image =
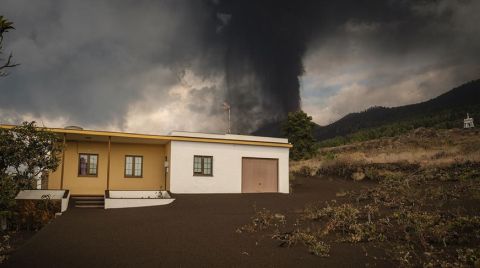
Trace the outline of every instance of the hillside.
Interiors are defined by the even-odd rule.
[[[467,112],[475,118],[480,118],[480,79],[466,83],[453,89],[433,99],[420,103],[390,108],[384,107],[373,107],[361,112],[349,114],[329,125],[316,127],[314,135],[317,140],[321,141],[340,136],[346,136],[350,134],[369,129],[395,125],[394,128],[398,127],[411,129],[419,127],[435,127],[444,128],[461,127],[464,118]],[[269,123],[255,131],[253,135],[281,136],[281,130],[280,123]]]
[[[475,80],[453,89],[433,99],[421,103],[390,108],[382,107],[374,107],[362,112],[349,114],[337,121],[325,127],[318,127],[315,131],[315,137],[319,140],[323,140],[339,136],[347,135],[363,129],[378,127],[383,125],[407,121],[423,121],[424,117],[432,120],[431,124],[435,125],[444,124],[447,129],[450,122],[460,127],[467,112],[476,117],[480,116],[479,112],[480,100],[480,80]]]

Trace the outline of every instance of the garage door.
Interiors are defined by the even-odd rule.
[[[278,192],[278,159],[254,158],[242,158],[242,192],[245,193],[272,192]]]

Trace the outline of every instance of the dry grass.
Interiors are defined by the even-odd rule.
[[[448,130],[433,130],[420,128],[398,137],[385,138],[359,143],[336,147],[321,149],[316,157],[308,160],[296,161],[291,163],[290,169],[293,174],[299,174],[305,176],[316,176],[319,170],[326,167],[338,165],[342,163],[356,164],[375,163],[395,163],[402,162],[418,164],[423,167],[432,166],[442,166],[449,165],[456,162],[463,162],[467,161],[480,162],[480,132],[475,130],[452,129]]]
[[[301,243],[310,253],[325,257],[329,255],[330,245],[337,243],[365,244],[383,250],[388,259],[399,266],[412,267],[462,267],[480,265],[480,218],[478,202],[480,201],[480,162],[458,162],[445,166],[422,166],[406,162],[392,163],[362,163],[366,177],[376,182],[369,187],[344,193],[336,200],[324,203],[307,203],[301,212],[279,220],[275,213],[264,209],[258,210],[244,230],[251,232],[270,232],[273,239],[280,241],[280,246],[290,247]],[[339,163],[337,159],[335,166],[321,168],[322,173],[344,175],[348,178],[353,171],[360,167],[357,163],[353,165],[346,162]],[[287,220],[294,225],[285,225]]]

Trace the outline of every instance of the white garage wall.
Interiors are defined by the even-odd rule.
[[[170,191],[174,193],[241,193],[242,167],[242,157],[275,158],[279,159],[279,192],[285,193],[289,193],[289,168],[288,164],[289,156],[289,148],[245,145],[225,144],[195,142],[171,141],[171,148],[170,173]],[[193,176],[193,159],[194,155],[213,156],[213,177]]]

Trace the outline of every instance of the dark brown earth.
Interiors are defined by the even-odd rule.
[[[361,245],[341,244],[333,244],[329,258],[318,257],[310,254],[300,245],[289,248],[279,247],[278,242],[269,238],[267,234],[236,233],[237,228],[248,223],[253,213],[254,204],[259,208],[265,208],[289,215],[298,212],[307,203],[335,199],[335,194],[342,190],[351,190],[369,186],[367,182],[356,183],[351,181],[303,178],[296,180],[293,194],[219,194],[197,195],[175,195],[176,200],[170,205],[155,207],[107,210],[95,209],[71,209],[45,227],[15,252],[6,264],[7,267],[157,267],[161,266],[182,267],[204,266],[239,267],[354,267],[363,266],[367,263],[383,266],[364,253]]]

